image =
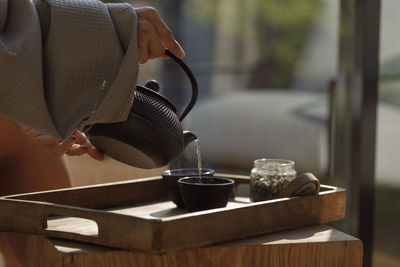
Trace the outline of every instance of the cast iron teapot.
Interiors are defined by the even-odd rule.
[[[181,122],[191,110],[197,99],[198,91],[196,79],[191,71],[185,63],[170,52],[171,51],[165,50],[166,54],[177,62],[183,69],[189,77],[192,87],[192,97],[188,105],[178,119],[177,113],[177,109],[168,99],[158,93],[159,89],[158,83],[153,80],[148,81],[144,86],[137,86],[134,94],[134,98],[131,110],[127,120],[123,122],[104,124],[93,124],[86,133],[94,146],[107,155],[121,162],[137,167],[146,169],[160,167],[169,163],[182,153],[186,146],[198,137],[191,132],[182,130]]]

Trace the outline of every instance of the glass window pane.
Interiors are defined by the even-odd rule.
[[[382,0],[381,23],[380,62],[379,101],[378,107],[376,161],[376,195],[375,228],[375,239],[374,266],[396,266],[400,265],[400,258],[398,254],[400,247],[399,241],[400,237],[400,167],[399,160],[400,142],[398,142],[400,135],[400,47],[399,43],[400,29],[400,19],[397,11],[400,7],[400,2],[395,0]]]

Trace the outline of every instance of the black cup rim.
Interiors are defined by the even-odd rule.
[[[224,183],[195,183],[187,182],[187,180],[195,178],[199,178],[201,177],[197,176],[188,176],[190,177],[185,177],[181,178],[178,180],[178,184],[193,186],[226,186],[231,185],[235,183],[234,180],[230,179],[230,178],[218,176],[203,177],[200,178],[202,179],[206,180],[210,179],[214,179],[225,181]]]
[[[198,172],[198,168],[181,168],[179,169],[172,169],[166,170],[162,172],[162,176],[178,176],[187,177],[191,176],[192,177],[197,175],[190,175],[184,174],[183,172],[188,171]],[[215,170],[210,168],[202,168],[202,174],[207,175],[214,173],[215,173]],[[173,173],[173,172],[177,172],[177,173]],[[180,172],[182,172],[183,173],[179,173]]]

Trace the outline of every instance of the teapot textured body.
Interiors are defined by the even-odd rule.
[[[182,153],[186,146],[198,137],[190,131],[183,131],[181,123],[184,118],[190,111],[196,102],[198,92],[196,79],[191,71],[182,61],[166,50],[166,54],[175,60],[184,70],[189,77],[192,85],[192,97],[188,105],[179,118],[175,106],[166,98],[158,93],[159,87],[158,83],[153,80],[148,81],[145,86],[137,86],[134,95],[133,105],[127,120],[122,122],[105,124],[95,124],[86,132],[93,145],[107,155],[119,161],[136,167],[149,169],[163,166],[169,163]]]

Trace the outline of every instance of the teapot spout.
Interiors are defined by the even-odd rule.
[[[193,133],[189,131],[185,131],[183,132],[184,140],[184,147],[186,148],[188,144],[189,144],[193,141],[197,139],[197,136]]]

